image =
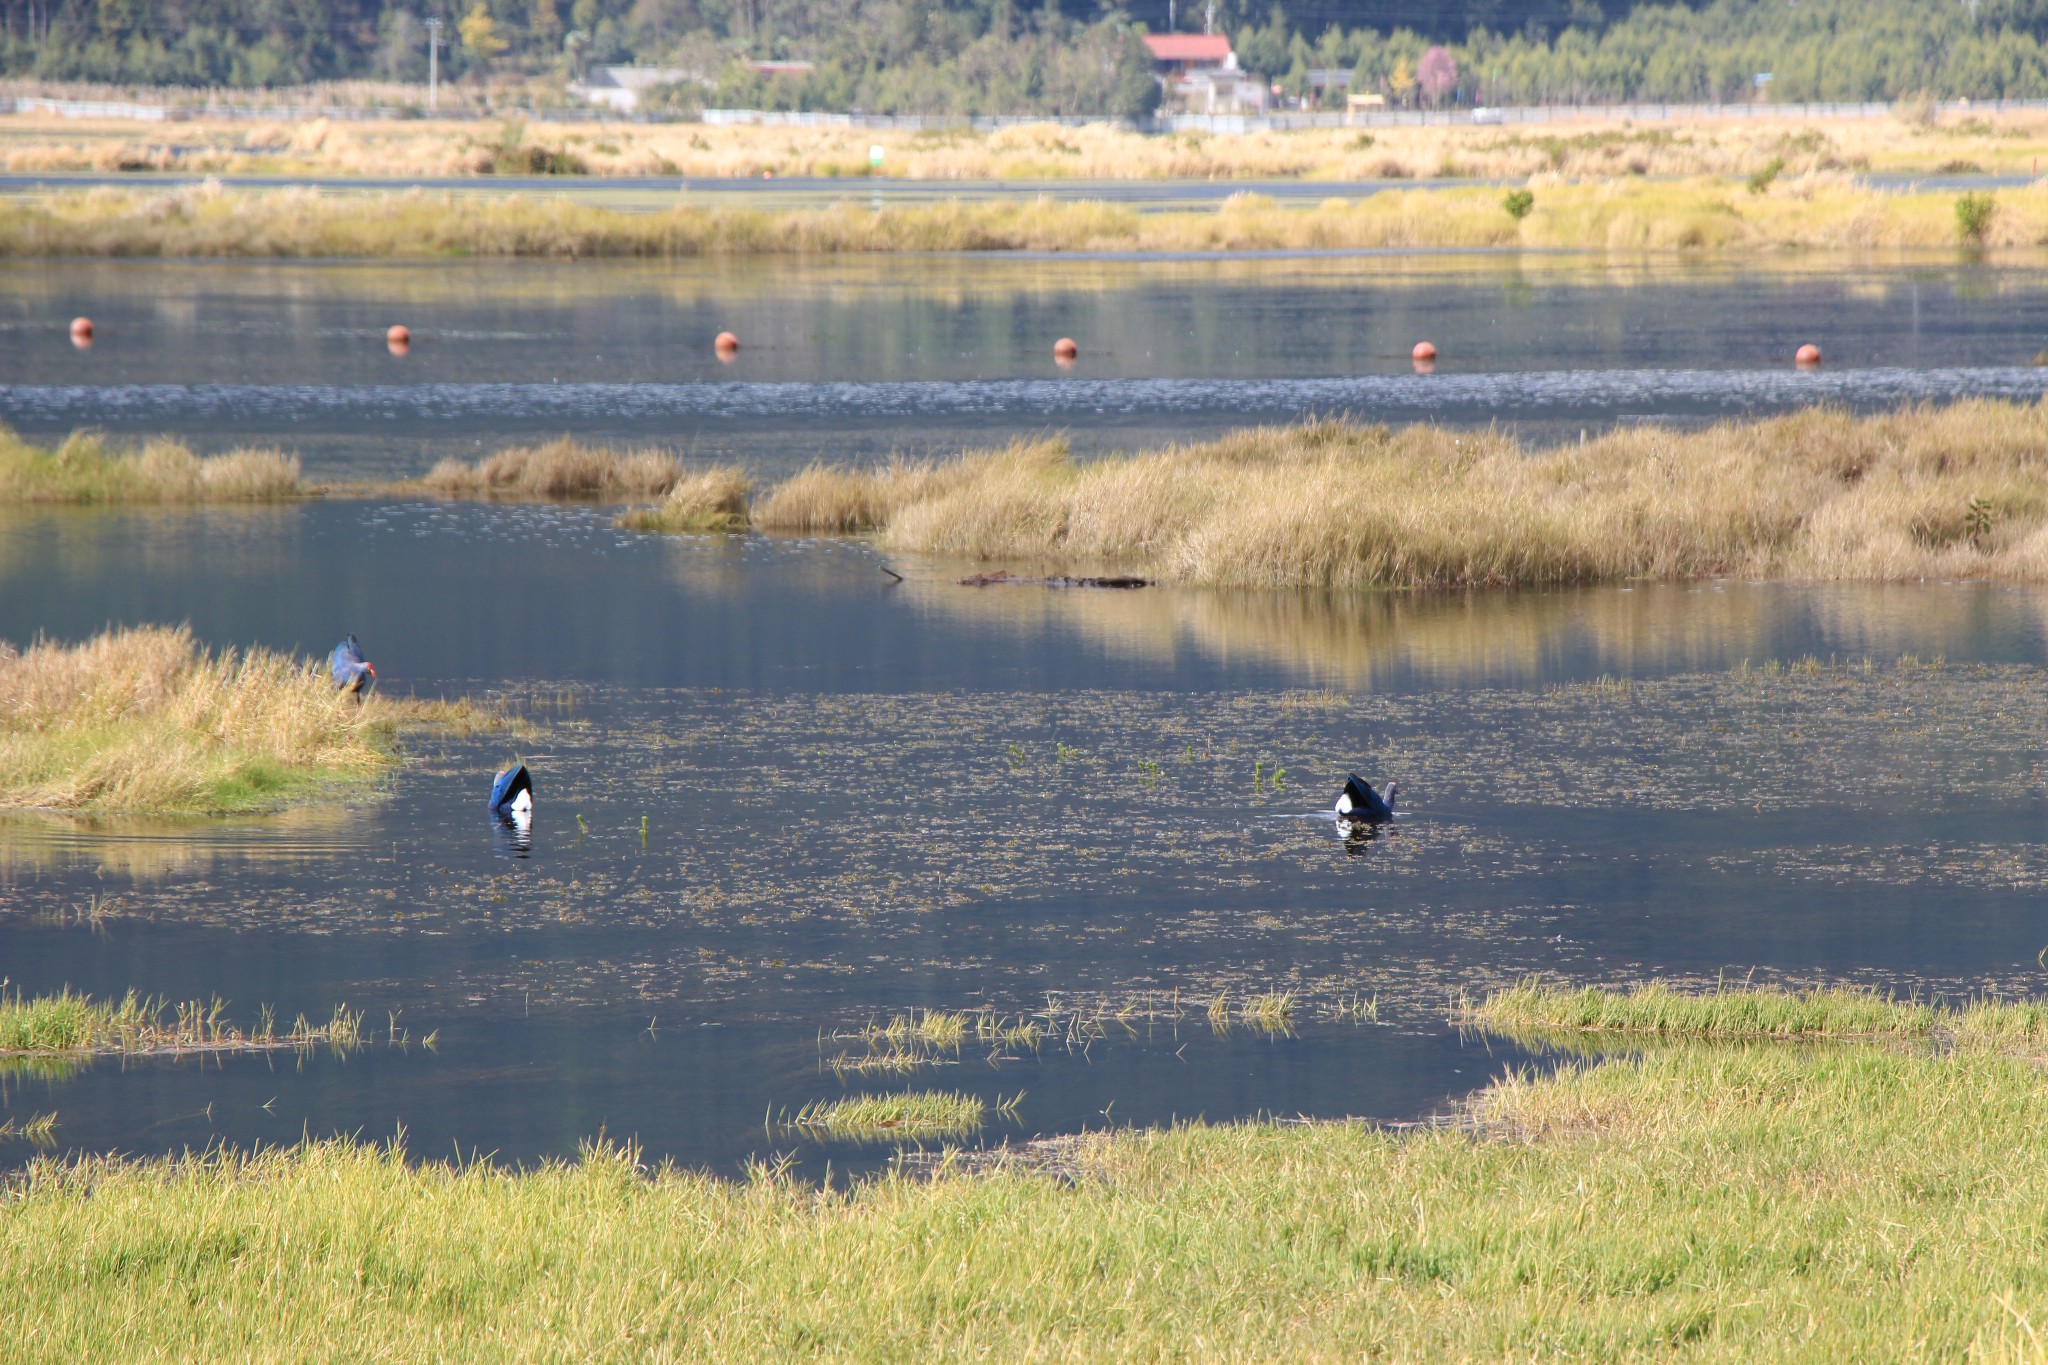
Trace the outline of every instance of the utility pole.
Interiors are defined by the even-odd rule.
[[[438,76],[437,48],[439,32],[442,26],[442,20],[438,18],[428,18],[425,22],[429,37],[430,72],[429,111],[437,110]]]

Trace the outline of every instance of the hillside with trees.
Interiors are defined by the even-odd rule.
[[[1285,9],[1251,0],[1138,0],[1118,10],[1079,0],[1024,10],[1007,0],[239,0],[0,0],[0,73],[13,77],[155,85],[262,86],[351,77],[418,80],[427,74],[427,20],[442,21],[442,70],[450,79],[573,78],[593,64],[656,63],[691,73],[668,92],[668,103],[898,112],[1133,114],[1156,99],[1140,34],[1212,25],[1231,37],[1243,65],[1306,97],[1312,70],[1353,72],[1353,89],[1384,91],[1399,102],[1490,103],[1750,100],[1758,73],[1770,73],[1762,96],[1774,101],[1892,99],[1923,92],[1942,97],[2048,97],[2048,0],[1743,0],[1633,5],[1617,0],[1300,0]],[[808,69],[762,72],[761,62],[808,63]],[[1431,48],[1438,78],[1420,79]]]

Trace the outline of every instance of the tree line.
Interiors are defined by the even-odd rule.
[[[0,71],[9,76],[153,85],[266,86],[359,76],[418,81],[427,74],[427,20],[441,21],[443,74],[456,79],[508,74],[570,79],[601,63],[671,64],[693,75],[668,92],[669,103],[894,112],[1135,114],[1157,100],[1142,33],[1210,28],[1230,36],[1243,65],[1302,95],[1316,85],[1310,72],[1349,72],[1353,87],[1412,102],[1487,103],[1887,100],[1922,93],[1948,98],[2048,98],[2048,0],[1707,0],[1703,3],[1628,4],[1626,0],[1295,0],[1286,8],[1256,0],[1135,0],[1112,10],[1093,0],[1052,0],[1032,9],[1007,0],[0,0]],[[760,71],[762,61],[811,64],[801,71]]]

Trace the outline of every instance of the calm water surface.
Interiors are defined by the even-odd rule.
[[[278,509],[0,512],[0,640],[80,636],[111,622],[188,621],[204,640],[319,652],[357,631],[391,691],[495,694],[534,727],[527,738],[421,736],[389,789],[344,806],[227,822],[0,818],[0,973],[13,989],[228,997],[236,1017],[362,1008],[376,1039],[357,1053],[0,1072],[8,1114],[56,1112],[65,1148],[138,1152],[404,1128],[416,1154],[562,1155],[599,1130],[716,1170],[786,1151],[810,1174],[878,1164],[890,1147],[820,1140],[775,1122],[815,1097],[932,1084],[1021,1101],[983,1140],[1205,1114],[1426,1115],[1529,1055],[1446,1024],[1454,997],[1536,971],[1595,981],[1758,972],[1945,991],[2042,988],[2048,592],[1972,584],[1793,586],[1736,582],[1474,595],[1054,591],[960,586],[960,565],[883,561],[859,542],[622,536],[605,509],[335,501]],[[62,266],[0,269],[0,414],[37,433],[77,423],[290,443],[322,474],[412,473],[438,454],[536,425],[735,451],[759,468],[1063,425],[1101,445],[1192,433],[1266,412],[1242,395],[1309,376],[1455,389],[1458,420],[1552,421],[1542,394],[1615,392],[1671,417],[1782,403],[1781,337],[1815,335],[1866,385],[2021,386],[2048,322],[2035,269],[1938,262],[1813,271],[1353,259],[1335,262],[873,262],[658,268]],[[1121,1021],[992,1059],[984,1046],[912,1076],[835,1073],[849,1031],[908,1007],[1041,1011],[1049,1003]],[[1317,815],[1347,770],[1401,779],[1406,815],[1394,836],[1347,843]],[[513,857],[480,809],[490,772],[518,749],[540,783],[534,844]],[[1292,1031],[1211,1026],[1209,1000],[1292,991]],[[1139,411],[1097,424],[1044,396],[1080,382],[1123,385]],[[1425,329],[1460,361],[1426,380],[1407,372],[1395,342]],[[617,385],[623,417],[553,415],[566,386]],[[727,380],[701,339],[745,308],[750,346]],[[1041,334],[1089,337],[1077,378],[1049,372]],[[1628,376],[1643,369],[1727,379],[1697,401]],[[400,309],[424,339],[402,362],[374,343]],[[62,319],[91,313],[105,340],[84,354],[62,343]],[[1226,397],[1173,410],[1166,386]]]

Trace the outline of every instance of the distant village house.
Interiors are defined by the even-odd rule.
[[[1153,60],[1155,73],[1164,93],[1166,107],[1175,111],[1210,114],[1259,112],[1266,107],[1268,93],[1263,80],[1241,70],[1228,38],[1222,34],[1147,34],[1143,40]]]

